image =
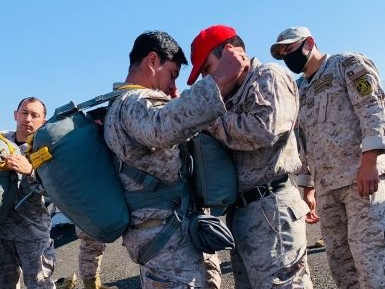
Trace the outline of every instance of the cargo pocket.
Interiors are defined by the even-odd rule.
[[[290,205],[288,209],[291,214],[293,218],[293,221],[300,219],[306,215],[310,211],[309,207],[306,203],[306,202],[301,199],[299,200],[297,200],[291,204]]]

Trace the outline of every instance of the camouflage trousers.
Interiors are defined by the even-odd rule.
[[[339,288],[348,288],[352,289],[359,288],[372,289],[385,288],[385,179],[382,177],[378,187],[378,191],[370,197],[362,198],[358,195],[358,190],[356,184],[328,192],[327,194],[317,195],[317,205],[320,218],[321,228],[321,232],[325,242],[326,253],[331,271],[334,279]]]
[[[53,240],[29,242],[22,242],[0,239],[0,289],[12,289],[19,288],[20,284],[19,285],[21,274],[23,274],[24,283],[28,289],[55,289],[55,285],[52,276],[56,261],[55,262],[55,257]]]
[[[230,212],[227,217],[227,223],[234,236],[236,247],[231,253],[231,259],[235,282],[235,288],[244,289],[261,289],[278,288],[282,289],[303,288],[309,289],[313,288],[307,261],[307,250],[305,216],[309,209],[302,199],[296,187],[290,185],[257,201],[252,202],[243,207]]]
[[[106,244],[102,242],[96,240],[92,238],[82,231],[80,228],[76,227],[76,233],[80,240],[80,245],[78,258],[79,264],[79,275],[82,280],[90,280],[96,278],[96,276],[100,274],[100,269],[101,263],[106,246]]]
[[[187,231],[188,223],[187,218],[177,229],[176,231],[160,252],[150,260],[143,265],[140,265],[140,272],[141,284],[143,289],[157,289],[161,288],[168,289],[172,289],[203,288],[205,277],[205,268],[203,260],[203,253],[199,251],[195,248]],[[123,243],[127,250],[131,258],[134,262],[139,263],[138,258],[140,249],[147,245],[163,229],[164,225],[154,227],[137,229],[131,227],[123,237]]]
[[[218,256],[217,253],[213,254],[211,254],[203,253],[204,262],[205,270],[205,289],[220,289],[221,283],[221,276],[220,261]]]

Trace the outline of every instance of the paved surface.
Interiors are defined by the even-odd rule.
[[[102,265],[102,281],[108,285],[115,285],[122,289],[140,289],[139,271],[138,266],[131,261],[125,249],[121,244],[121,238],[113,243],[108,245],[105,254]],[[73,226],[65,226],[59,228],[57,227],[53,229],[52,234],[55,240],[57,259],[57,267],[54,275],[55,280],[64,276],[68,276],[77,271],[77,257],[79,246],[79,240],[77,240]],[[308,226],[309,260],[313,280],[315,289],[336,289],[327,266],[325,253],[323,248],[312,248],[312,244],[320,238],[319,225]],[[221,265],[223,276],[222,289],[229,289],[234,288],[234,284],[228,252],[222,250],[219,254],[222,261]],[[81,282],[77,288],[82,288]]]

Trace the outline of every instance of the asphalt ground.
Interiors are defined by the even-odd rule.
[[[122,245],[122,240],[118,239],[114,243],[108,244],[103,260],[101,270],[101,279],[105,284],[118,286],[119,289],[140,289],[139,268],[136,264],[131,261],[127,252]],[[61,277],[66,277],[76,273],[78,268],[77,257],[79,249],[79,241],[76,236],[74,226],[72,225],[53,227],[51,234],[55,241],[57,260],[57,266],[54,273],[55,281]],[[316,248],[312,246],[320,237],[319,224],[307,226],[308,248],[308,257],[313,281],[315,289],[333,289],[337,288],[332,279],[327,264],[324,248]],[[221,260],[222,280],[222,289],[229,289],[234,288],[234,282],[231,267],[230,259],[228,251],[222,251],[218,253]],[[83,288],[81,282],[76,288]]]

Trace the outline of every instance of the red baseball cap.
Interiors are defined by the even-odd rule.
[[[221,25],[215,25],[203,30],[201,30],[197,37],[193,41],[191,45],[191,60],[193,67],[187,82],[188,85],[192,85],[198,77],[201,69],[208,56],[213,49],[221,44],[227,40],[237,35],[236,31],[232,28],[227,26]]]

